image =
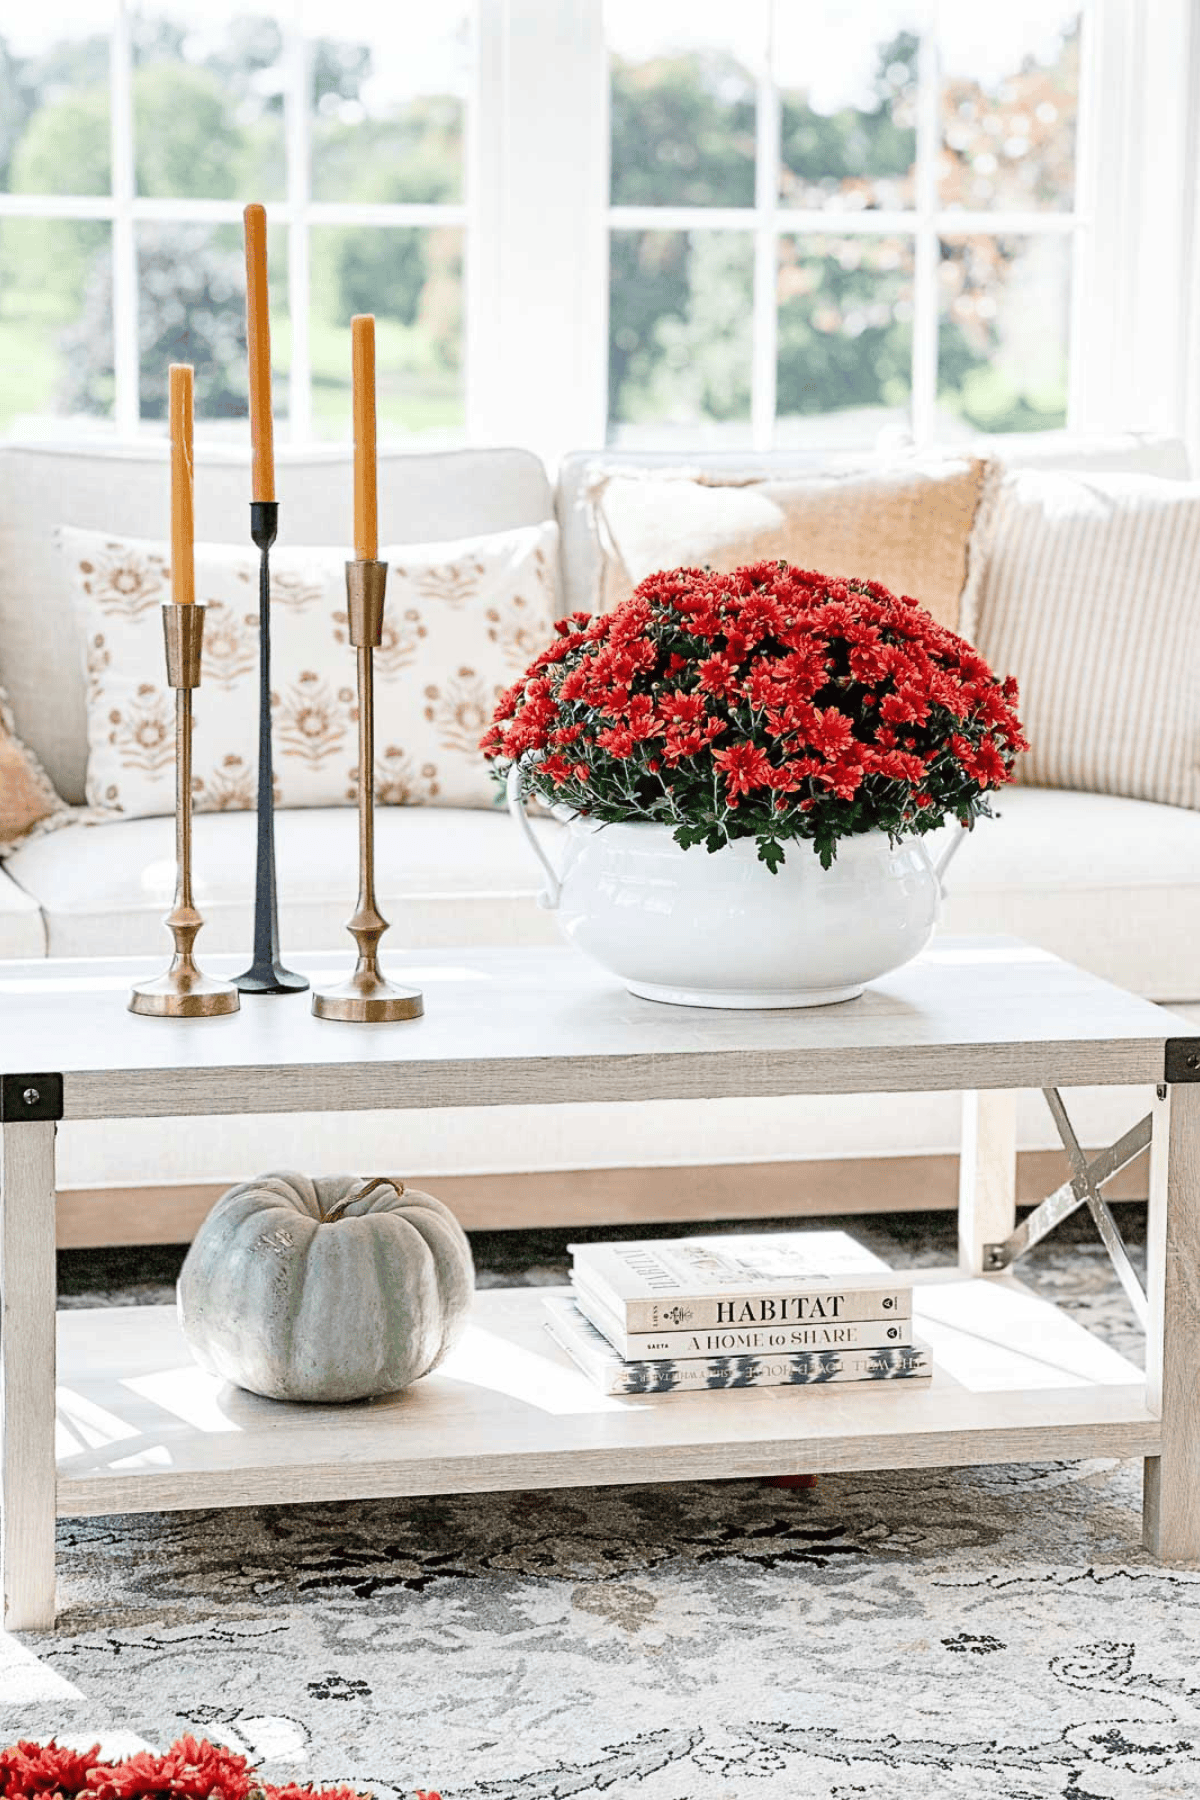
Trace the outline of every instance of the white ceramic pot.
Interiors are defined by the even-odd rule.
[[[774,875],[758,860],[755,840],[739,839],[710,854],[704,847],[681,849],[667,826],[641,822],[601,825],[574,815],[566,823],[566,853],[556,870],[531,831],[520,800],[516,769],[509,778],[509,806],[548,879],[538,902],[554,911],[565,937],[643,997],[677,1004],[727,1008],[777,1008],[825,1005],[856,998],[866,983],[902,966],[925,946],[937,920],[942,895],[941,876],[965,834],[957,831],[937,867],[919,837],[892,844],[882,831],[841,840],[832,868],[823,870],[810,842],[789,842],[783,867]]]

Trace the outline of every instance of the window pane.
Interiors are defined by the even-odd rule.
[[[143,223],[137,229],[140,377],[140,416],[145,420],[166,420],[168,369],[172,362],[189,362],[195,366],[195,410],[198,425],[216,426],[219,435],[244,440],[248,405],[244,248],[241,226]],[[286,231],[272,226],[268,236],[268,261],[272,306],[273,411],[277,420],[287,415],[290,336],[288,327]]]
[[[777,443],[872,446],[882,427],[908,423],[912,342],[913,246],[907,237],[803,237],[780,242],[778,284]]]
[[[966,436],[972,430],[1003,432],[1059,428],[1066,423],[1068,326],[1071,270],[1070,235],[1057,233],[1022,237],[969,236],[942,243],[940,272],[939,429],[945,436]]]
[[[784,204],[811,209],[849,210],[910,208],[914,202],[913,184],[919,31],[911,0],[876,0],[866,5],[848,0],[824,0],[822,4],[778,8],[774,60],[781,101],[781,197]]]
[[[113,8],[108,0],[97,0],[93,6],[72,8],[70,16],[48,26],[39,22],[39,8],[26,8],[18,23],[16,8],[10,9],[0,36],[0,191],[86,195],[107,194],[110,190],[110,36]]]
[[[715,231],[655,232],[613,231],[611,243],[609,377],[609,439],[612,443],[645,445],[680,441],[738,445],[749,442],[751,367],[753,247],[748,233]]]
[[[231,198],[280,199],[285,194],[282,37],[278,21],[266,10],[252,10],[225,0],[161,0],[139,8],[132,21],[134,60],[135,169],[138,194],[163,198]]]
[[[611,70],[611,191],[613,204],[753,205],[755,185],[755,70],[761,66],[766,46],[766,10],[763,0],[741,0],[736,9],[708,0],[654,0],[606,0],[605,18]]]
[[[311,0],[304,17],[310,33],[313,83],[312,186],[318,200],[385,202],[455,202],[462,199],[464,123],[471,56],[470,21],[464,5],[444,3],[419,9],[406,6],[389,7],[372,0]]]
[[[0,369],[0,431],[36,432],[48,418],[101,419],[112,415],[113,367],[111,228],[107,223],[8,219],[0,222]]]
[[[948,7],[939,34],[943,79],[941,99],[944,144],[939,178],[941,205],[976,210],[995,208],[1069,210],[1074,202],[1075,145],[1079,87],[1080,11],[1049,0],[1016,0],[1000,8]]]
[[[465,418],[462,376],[463,293],[462,288],[462,232],[459,228],[317,227],[311,231],[312,301],[310,324],[314,429],[319,436],[344,436],[350,424],[350,320],[355,313],[374,312],[377,319],[377,401],[380,435],[414,432],[460,432]]]

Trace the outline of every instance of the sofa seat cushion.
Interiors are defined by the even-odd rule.
[[[1133,799],[1067,790],[1012,787],[995,797],[996,819],[980,821],[949,869],[943,930],[956,934],[1008,932],[1032,941],[1108,980],[1155,1000],[1167,1002],[1200,1000],[1200,812]]]
[[[383,948],[554,941],[553,919],[535,905],[538,871],[505,812],[386,806],[376,814],[377,889],[382,910],[393,926]],[[19,848],[4,866],[44,910],[49,955],[70,957],[145,954],[169,946],[161,921],[172,903],[175,877],[173,819],[157,818],[71,825]],[[344,928],[357,893],[357,813],[353,807],[285,810],[276,814],[276,857],[282,943],[285,949],[352,948]],[[205,921],[197,952],[249,952],[252,940],[256,818],[247,812],[198,815],[194,822],[194,886]],[[552,837],[560,828],[545,820],[533,828]]]
[[[1200,1001],[1200,813],[1135,800],[1059,790],[1011,787],[996,799],[998,818],[982,821],[962,847],[950,871],[943,929],[956,933],[1014,933],[1126,987],[1160,1001]],[[553,917],[535,905],[539,875],[505,813],[387,806],[377,812],[377,875],[381,907],[394,926],[386,945],[406,946],[556,941]],[[4,864],[12,878],[44,911],[49,954],[66,956],[141,954],[167,945],[161,922],[171,903],[174,879],[173,822],[167,818],[68,826],[19,848]],[[343,808],[286,810],[275,816],[282,941],[293,949],[347,946],[343,925],[353,906],[357,883],[356,812]],[[208,814],[195,819],[195,875],[198,900],[206,919],[200,950],[250,952],[255,860],[255,819],[253,814]],[[551,845],[561,829],[551,821],[534,821],[534,828]]]
[[[41,958],[46,952],[45,933],[41,911],[37,901],[8,874],[0,868],[0,958]]]

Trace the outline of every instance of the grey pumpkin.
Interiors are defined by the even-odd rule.
[[[435,1198],[387,1177],[309,1176],[287,1171],[266,1174],[228,1190],[208,1213],[185,1259],[177,1287],[180,1327],[203,1368],[259,1395],[288,1401],[343,1402],[399,1391],[438,1365],[466,1324],[474,1290],[474,1268],[467,1238],[448,1208]]]

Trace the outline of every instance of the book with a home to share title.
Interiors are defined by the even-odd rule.
[[[601,1392],[610,1395],[654,1394],[749,1387],[928,1379],[933,1372],[929,1347],[919,1343],[893,1348],[830,1350],[796,1353],[695,1358],[684,1360],[624,1360],[569,1298],[545,1296],[546,1330]]]
[[[573,1282],[573,1297],[581,1313],[600,1331],[620,1356],[628,1360],[687,1360],[695,1358],[792,1354],[828,1350],[904,1348],[912,1342],[912,1317],[889,1315],[883,1318],[814,1320],[807,1323],[777,1323],[641,1332],[627,1331],[616,1314],[584,1284]]]
[[[706,1331],[720,1328],[836,1324],[849,1321],[910,1319],[913,1291],[886,1264],[845,1232],[769,1232],[573,1245],[572,1284],[604,1306],[625,1332]]]

